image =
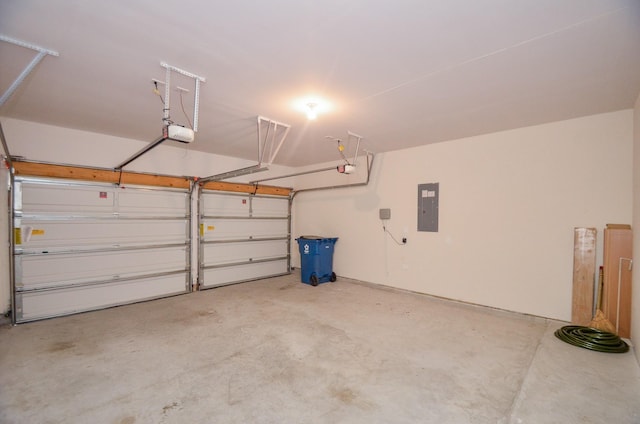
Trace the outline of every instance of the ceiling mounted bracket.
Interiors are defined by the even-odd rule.
[[[364,137],[350,131],[347,131],[348,136],[347,141],[347,148],[353,138],[357,141],[355,152],[353,158],[350,162],[347,158],[344,153],[345,147],[342,143],[340,139],[332,136],[326,136],[324,137],[333,141],[337,141],[338,145],[338,150],[341,156],[345,163],[344,165],[339,165],[337,169],[339,173],[350,174],[354,172],[356,168],[356,164],[358,157],[360,143]]]
[[[292,126],[258,115],[257,120],[258,146],[258,163],[252,166],[247,167],[202,178],[199,180],[200,184],[215,181],[220,181],[231,178],[267,171],[281,148]]]
[[[166,74],[164,83],[165,87],[164,104],[165,102],[163,121],[165,125],[169,125],[170,95],[170,86],[171,72],[175,72],[184,76],[194,79],[195,88],[194,95],[194,104],[193,131],[197,133],[198,127],[198,113],[199,109],[200,83],[206,82],[205,78],[192,73],[170,65],[165,62],[160,62],[162,67],[166,68]]]
[[[197,132],[198,124],[199,95],[200,85],[201,82],[206,82],[206,79],[192,73],[170,65],[164,62],[160,62],[161,66],[166,68],[166,78],[164,82],[154,79],[151,80],[156,84],[164,84],[165,88],[163,115],[163,131],[162,136],[150,143],[118,165],[113,169],[121,171],[123,167],[129,164],[160,144],[167,140],[173,140],[181,142],[188,143],[193,140],[193,133]],[[194,118],[192,131],[187,129],[189,133],[186,137],[178,132],[184,130],[179,125],[173,125],[169,118],[170,106],[171,78],[171,72],[176,72],[180,74],[194,79],[195,83]],[[189,92],[186,88],[177,87],[178,91]]]
[[[356,148],[353,159],[351,164],[352,166],[356,166],[356,164],[358,156],[360,143],[363,138],[363,137],[350,131],[347,131],[349,142],[354,137],[357,141]]]
[[[290,130],[291,126],[259,115],[257,118],[258,141],[259,157],[259,166],[266,162],[266,166],[270,166],[277,155],[285,140]]]
[[[0,98],[0,106],[1,108],[42,59],[48,55],[55,56],[59,56],[58,52],[25,42],[8,37],[4,35],[0,34],[0,41],[6,42],[33,50],[37,52],[36,56],[32,60],[18,76],[14,81],[7,89]]]

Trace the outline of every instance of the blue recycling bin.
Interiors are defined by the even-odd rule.
[[[335,244],[339,238],[327,238],[315,236],[303,236],[295,240],[298,242],[301,259],[301,279],[303,283],[310,284],[315,287],[320,283],[336,281],[336,275],[333,271],[333,254]]]

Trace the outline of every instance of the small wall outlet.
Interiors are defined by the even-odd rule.
[[[382,220],[389,220],[391,216],[391,212],[390,208],[383,208],[379,209],[379,218]]]

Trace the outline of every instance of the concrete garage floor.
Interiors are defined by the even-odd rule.
[[[552,333],[564,323],[445,301],[411,293],[378,288],[344,279],[315,288],[298,282],[300,277],[294,275],[225,287],[177,297],[0,329],[0,423],[473,423],[640,423],[640,370],[633,354],[604,354],[581,349],[557,340]]]

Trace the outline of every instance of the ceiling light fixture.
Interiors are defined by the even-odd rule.
[[[317,112],[316,107],[317,109],[318,104],[313,102],[307,103],[307,109],[306,113],[308,120],[313,120],[317,119]]]
[[[315,120],[322,115],[333,112],[336,108],[333,104],[319,96],[315,95],[310,95],[308,96],[300,97],[291,101],[290,107],[300,113],[305,115],[308,120]]]

